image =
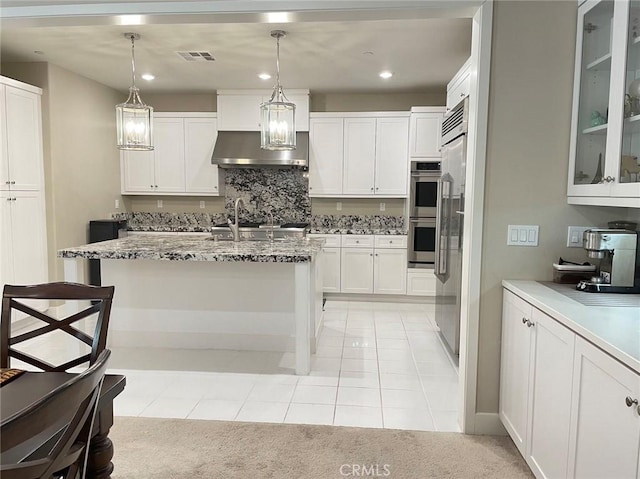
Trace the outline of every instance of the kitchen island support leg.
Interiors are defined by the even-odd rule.
[[[310,337],[314,315],[313,301],[315,292],[311,290],[314,283],[311,276],[314,272],[310,262],[304,263],[296,263],[294,276],[295,286],[295,369],[297,375],[306,375],[310,372],[311,350]]]

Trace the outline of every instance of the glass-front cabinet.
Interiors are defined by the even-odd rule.
[[[572,119],[572,131],[568,185],[568,203],[583,204],[640,207],[640,0],[588,0],[579,7]]]

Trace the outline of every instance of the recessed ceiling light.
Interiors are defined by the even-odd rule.
[[[141,78],[147,81],[151,81],[155,79],[155,76],[151,74],[148,73],[142,74]]]
[[[258,75],[260,79],[265,80],[267,80],[271,78],[271,75],[267,73],[262,73]]]
[[[364,55],[374,55],[374,52],[372,51],[365,51],[361,53]]]
[[[393,73],[389,71],[384,71],[380,73],[379,76],[384,79],[388,79],[392,77],[393,75]]]

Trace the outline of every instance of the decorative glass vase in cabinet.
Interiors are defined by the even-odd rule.
[[[622,134],[621,153],[619,177],[621,183],[631,183],[640,182],[640,51],[640,0],[631,0],[630,4],[627,43],[627,52],[625,77],[625,93],[624,116]]]
[[[612,29],[615,1],[602,1],[584,14],[582,33],[578,117],[576,148],[574,185],[597,184],[598,167],[606,156],[607,136],[609,132],[608,123],[612,49]]]

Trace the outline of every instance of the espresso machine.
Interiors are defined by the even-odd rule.
[[[595,228],[584,231],[583,236],[583,246],[589,258],[600,260],[598,271],[600,273],[589,280],[581,280],[576,287],[580,291],[592,292],[621,293],[640,293],[640,232],[621,229],[604,229]]]

